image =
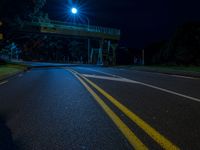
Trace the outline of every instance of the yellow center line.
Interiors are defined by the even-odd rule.
[[[84,81],[73,71],[69,69],[67,70],[71,71],[74,75],[83,85],[93,97],[106,113],[115,124],[122,133],[133,147],[136,150],[148,150],[148,149],[137,137],[129,128],[113,111],[111,109],[91,88],[87,85],[85,81]]]
[[[90,80],[84,77],[84,76],[73,70],[73,72],[79,75],[80,76],[88,83],[98,91],[104,96],[113,104],[120,110],[130,119],[135,123],[142,129],[153,139],[164,149],[169,150],[179,150],[180,148],[175,145],[157,131],[147,123],[134,113],[127,108],[127,107],[122,104],[116,99],[105,91]]]

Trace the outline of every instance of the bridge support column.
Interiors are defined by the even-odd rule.
[[[106,60],[105,61],[106,65],[109,65],[110,63],[110,59],[111,61],[110,57],[110,53],[111,45],[111,41],[109,39],[107,42],[107,47]]]
[[[112,61],[112,65],[116,65],[116,49],[118,45],[119,44],[114,43],[112,45],[111,43],[112,50],[113,48],[113,53],[112,58],[113,56]]]
[[[88,64],[92,63],[92,61],[90,59],[90,52],[91,54],[90,50],[91,52],[90,47],[90,39],[88,37]]]
[[[92,64],[93,62],[93,54],[95,50],[93,49],[95,48],[92,48],[90,53],[89,56],[90,54],[89,63]]]
[[[99,46],[99,48],[98,59],[97,64],[103,65],[103,50],[104,40],[100,40],[99,43],[100,48]]]

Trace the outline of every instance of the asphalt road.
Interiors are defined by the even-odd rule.
[[[200,79],[146,72],[137,71],[125,69],[105,68],[101,67],[74,66],[61,68],[54,66],[54,68],[39,68],[30,70],[13,78],[0,82],[0,113],[2,117],[0,119],[0,131],[5,131],[0,133],[0,144],[5,145],[12,145],[9,149],[26,150],[66,150],[70,149],[75,150],[113,150],[150,149],[154,150],[165,149],[170,149],[196,150],[200,149]]]

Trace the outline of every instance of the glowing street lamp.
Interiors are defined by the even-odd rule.
[[[72,14],[77,14],[78,12],[77,8],[73,7],[71,10]]]
[[[78,13],[78,9],[76,7],[72,7],[71,9],[71,13],[75,15],[79,14]],[[83,16],[86,18],[88,27],[88,32],[90,27],[90,22],[88,17],[87,16]]]
[[[71,13],[75,15],[78,13],[78,9],[74,7],[71,8]],[[88,37],[88,62],[89,64],[89,59],[90,55],[89,57],[90,47],[90,40]],[[85,18],[86,18],[88,23],[88,27],[87,29],[89,32],[90,28],[90,22],[88,17],[86,15]]]

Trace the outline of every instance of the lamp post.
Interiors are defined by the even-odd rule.
[[[90,62],[89,58],[90,56],[89,57],[90,50],[90,40],[88,37],[88,65]],[[86,15],[85,17],[87,21],[87,29],[89,33],[90,27],[90,22],[88,17]],[[78,9],[74,7],[71,9],[71,13],[75,15],[78,13]]]
[[[88,37],[88,65],[90,62],[90,39]],[[88,33],[90,29],[90,22],[88,17],[86,15],[86,17],[88,24]]]

